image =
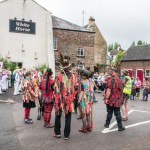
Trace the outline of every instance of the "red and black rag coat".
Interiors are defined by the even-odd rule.
[[[48,91],[46,91],[46,79],[43,79],[41,83],[40,88],[42,92],[42,94],[43,102],[48,104],[52,103],[54,96],[54,89],[53,91],[54,81],[51,79],[49,80],[48,85]]]
[[[62,73],[64,72],[59,72],[55,79],[54,87],[55,99],[55,113],[58,114],[59,114],[59,110],[61,109],[66,114],[68,114],[68,112],[73,112],[74,110],[73,111],[74,105],[73,107],[74,95],[74,87],[75,83],[74,82],[72,73],[68,71],[69,72]]]
[[[106,96],[104,93],[104,102],[109,105],[112,106],[117,107],[121,107],[121,106],[123,103],[123,92],[122,85],[126,84],[125,83],[124,80],[120,79],[117,74],[114,75],[110,77],[106,78],[106,86],[105,93],[108,88],[110,91],[110,95],[106,100]]]

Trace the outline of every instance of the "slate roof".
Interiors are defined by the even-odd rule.
[[[94,32],[87,29],[83,27],[77,25],[69,22],[67,21],[52,15],[52,25],[54,29],[60,29],[69,30],[76,31],[85,32],[89,32],[94,33]]]
[[[138,46],[131,46],[127,51],[125,55],[122,59],[122,61],[128,61],[143,60],[150,60],[150,44],[146,45]]]
[[[117,54],[118,52],[118,50],[114,49],[110,51],[110,55],[112,56]]]

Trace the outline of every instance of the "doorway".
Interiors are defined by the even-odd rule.
[[[136,77],[140,77],[138,78],[142,81],[140,82],[143,82],[143,70],[137,70],[137,72]]]
[[[22,68],[23,65],[22,62],[11,62],[13,63],[20,68]]]

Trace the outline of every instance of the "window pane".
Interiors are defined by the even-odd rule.
[[[150,76],[150,70],[146,70],[145,73],[146,76]]]
[[[57,49],[57,38],[55,36],[53,39],[53,46],[54,50]]]
[[[81,49],[81,54],[83,57],[83,49]]]
[[[82,48],[78,48],[77,51],[77,55],[80,56],[84,56],[84,49]]]
[[[78,48],[77,55],[80,55],[80,50]]]

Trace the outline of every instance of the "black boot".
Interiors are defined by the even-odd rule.
[[[38,115],[37,118],[37,120],[41,120],[41,115]]]
[[[109,128],[109,124],[105,123],[104,126],[105,128]]]
[[[121,131],[125,130],[125,127],[123,126],[120,128],[118,128],[118,131]]]

